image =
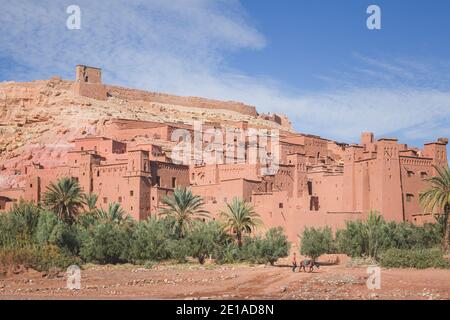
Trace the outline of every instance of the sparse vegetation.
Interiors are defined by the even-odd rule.
[[[111,203],[107,210],[96,207],[96,194],[84,195],[76,181],[64,177],[49,187],[42,206],[21,201],[7,213],[0,216],[0,268],[5,269],[19,266],[47,271],[51,267],[64,268],[73,263],[91,263],[106,264],[131,263],[152,266],[159,261],[170,260],[186,262],[189,257],[196,258],[201,265],[210,257],[218,263],[228,263],[245,262],[274,264],[279,259],[287,256],[291,245],[281,228],[272,228],[263,235],[251,235],[262,222],[252,206],[240,199],[234,199],[221,214],[223,221],[205,220],[209,216],[203,209],[202,198],[193,195],[189,189],[178,188],[172,197],[165,197],[166,206],[160,218],[151,217],[146,221],[133,221],[117,203]],[[448,263],[443,257],[443,251],[432,249],[441,242],[444,222],[417,226],[407,223],[385,222],[380,214],[369,213],[367,221],[347,222],[345,229],[337,230],[335,239],[330,228],[306,228],[301,236],[300,253],[315,259],[325,253],[343,252],[355,258],[378,260],[383,266],[400,267],[447,267]]]
[[[85,261],[103,264],[110,264],[127,262],[130,234],[127,230],[112,222],[99,222],[95,224],[84,233],[80,251],[80,255]]]
[[[347,221],[345,229],[341,229],[336,232],[336,238],[337,250],[352,257],[368,257],[378,259],[379,253],[392,248],[407,249],[422,249],[434,247],[440,243],[439,225],[435,224],[426,224],[422,226],[417,226],[407,222],[395,223],[397,222],[386,222],[381,216],[376,213],[370,213],[367,221]]]
[[[222,251],[231,241],[231,237],[224,231],[224,226],[217,222],[213,221],[208,223],[197,223],[196,225],[186,238],[189,250],[189,255],[198,259],[199,263],[203,264],[208,256],[219,261],[222,256]]]
[[[433,268],[450,268],[450,261],[445,259],[444,259],[442,250],[438,249],[404,249],[390,248],[381,254],[380,259],[380,263],[383,267],[394,268],[414,268],[418,269]]]
[[[284,233],[282,228],[272,228],[266,232],[265,237],[259,237],[247,238],[242,249],[243,253],[242,255],[244,260],[256,263],[270,263],[272,266],[279,258],[283,258],[288,256],[291,245]]]
[[[308,256],[314,259],[318,258],[321,254],[330,253],[333,251],[333,237],[331,229],[328,227],[322,228],[306,228],[303,233],[301,239],[300,254]]]

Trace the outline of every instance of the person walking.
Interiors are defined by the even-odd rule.
[[[293,267],[292,268],[292,272],[296,272],[295,271],[297,267],[297,263],[296,254],[295,251],[292,258],[292,263]]]

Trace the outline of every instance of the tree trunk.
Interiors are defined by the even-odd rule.
[[[237,232],[238,247],[241,248],[242,246],[242,235],[240,231]]]
[[[178,231],[178,238],[181,239],[184,237],[183,232],[183,222],[181,221],[179,221],[178,226],[179,230]]]

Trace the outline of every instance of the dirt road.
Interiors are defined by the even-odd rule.
[[[183,265],[160,265],[147,269],[129,265],[111,266],[83,266],[80,290],[70,290],[66,288],[66,278],[64,272],[52,278],[31,270],[22,274],[4,275],[0,277],[0,299],[301,299],[450,299],[450,270],[439,270],[381,269],[381,290],[368,290],[366,283],[368,275],[363,267],[351,268],[341,265],[323,266],[312,273],[293,273],[289,267],[276,267],[260,265],[250,265],[203,266],[191,264]]]

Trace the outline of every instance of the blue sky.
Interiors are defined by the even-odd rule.
[[[450,134],[450,0],[423,1],[305,0],[248,0],[244,1],[172,0],[97,1],[93,2],[82,0],[60,1],[53,0],[33,1],[19,0],[12,2],[2,1],[0,19],[0,80],[26,81],[60,75],[68,79],[73,79],[76,63],[103,67],[105,82],[157,91],[242,101],[256,106],[259,111],[286,113],[297,130],[347,142],[357,142],[361,131],[374,131],[377,136],[394,136],[410,144],[417,145]],[[366,26],[367,8],[371,3],[381,7],[382,30],[368,30]],[[68,30],[65,25],[68,15],[64,10],[73,3],[81,7],[81,30]]]

